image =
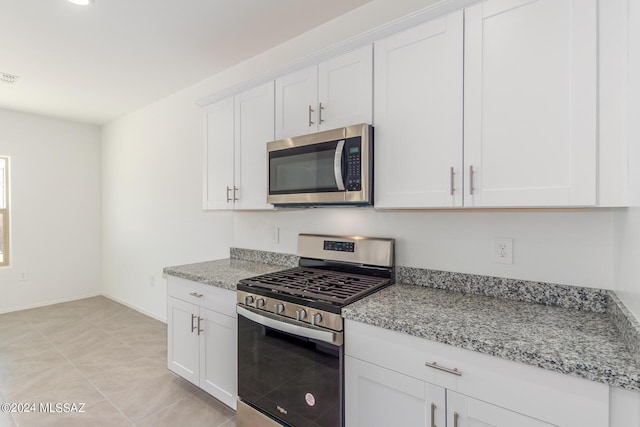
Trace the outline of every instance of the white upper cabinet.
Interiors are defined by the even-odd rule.
[[[204,111],[204,150],[203,181],[203,209],[230,209],[233,196],[234,164],[234,115],[233,96],[210,105]]]
[[[274,83],[270,82],[235,96],[235,181],[236,193],[235,208],[257,210],[274,208],[266,202],[267,181],[266,156],[266,143],[274,139]]]
[[[372,123],[373,101],[373,69],[372,46],[368,45],[358,50],[342,55],[322,63],[318,66],[318,131],[327,130],[362,123]]]
[[[246,209],[253,210],[270,209],[274,207],[266,203],[266,142],[274,140],[274,82],[270,82],[207,106],[205,110],[204,182],[203,183],[204,209]]]
[[[204,202],[205,209],[267,209],[265,142],[361,123],[372,123],[375,128],[374,207],[388,209],[615,206],[625,204],[627,154],[620,116],[625,111],[624,96],[624,73],[627,58],[624,26],[613,35],[598,35],[598,25],[608,32],[625,23],[624,1],[600,2],[600,17],[597,0],[488,0],[392,34],[374,43],[284,76],[206,107]]]
[[[291,73],[283,77],[276,79],[276,140],[306,134],[316,130],[317,128],[315,121],[317,104],[317,66],[313,66],[302,70]]]
[[[347,53],[317,65],[284,76],[276,79],[276,88],[275,139],[281,139],[359,123],[372,123],[372,47],[368,45],[356,51]]]
[[[464,134],[465,188],[464,205],[468,207],[539,206],[587,206],[596,204],[596,53],[597,35],[596,0],[489,0],[468,8],[465,13],[465,121]]]
[[[463,12],[459,11],[450,15],[430,21],[379,41],[375,43],[374,87],[375,107],[374,119],[375,131],[375,206],[381,208],[418,208],[462,206],[463,116]]]

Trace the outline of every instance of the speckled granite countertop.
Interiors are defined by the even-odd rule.
[[[343,317],[353,320],[478,352],[640,392],[640,325],[613,292],[603,290],[402,267],[397,268],[397,280],[405,284],[396,284],[344,308]],[[164,268],[165,274],[235,291],[238,280],[297,266],[299,257],[293,255],[246,249],[230,248],[230,258]]]
[[[360,322],[491,355],[631,390],[640,391],[640,372],[634,358],[608,314],[582,310],[495,298],[412,285],[395,284],[343,309],[343,317]]]
[[[163,268],[163,272],[168,275],[182,278],[193,281],[226,289],[235,291],[239,280],[250,277],[291,268],[287,266],[268,264],[260,262],[250,261],[239,259],[224,259]]]

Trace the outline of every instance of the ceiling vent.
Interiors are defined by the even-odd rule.
[[[19,76],[14,75],[2,72],[0,72],[0,82],[8,84],[15,84],[19,78]]]

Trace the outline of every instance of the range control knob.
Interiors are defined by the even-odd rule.
[[[283,313],[285,309],[284,305],[280,303],[281,304],[275,304],[274,307],[275,313],[278,314]]]
[[[257,308],[261,308],[265,306],[265,300],[262,298],[257,298],[255,302],[255,307]]]
[[[244,301],[247,306],[254,302],[254,297],[251,295],[247,295],[249,296],[245,296]]]
[[[316,325],[323,321],[322,320],[322,315],[319,313],[315,313],[311,318],[311,323],[312,325]]]
[[[307,316],[306,310],[302,309],[300,309],[296,311],[296,318],[299,322],[300,321],[306,318]]]

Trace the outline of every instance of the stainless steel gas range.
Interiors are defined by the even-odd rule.
[[[237,427],[269,427],[273,426],[312,427],[340,427],[344,425],[343,323],[341,308],[395,282],[394,257],[395,243],[393,239],[300,234],[298,240],[299,267],[242,280],[238,285],[238,400]]]

